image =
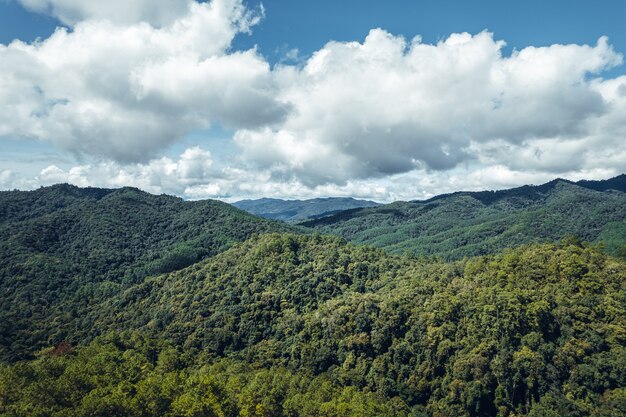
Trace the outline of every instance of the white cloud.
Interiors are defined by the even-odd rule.
[[[17,41],[0,47],[0,137],[21,137],[51,142],[79,158],[74,167],[50,165],[35,176],[20,176],[13,168],[0,171],[0,188],[27,188],[58,182],[111,187],[133,185],[152,192],[165,192],[191,198],[355,196],[383,201],[420,198],[461,189],[505,188],[530,182],[539,183],[560,176],[573,179],[607,177],[626,171],[626,77],[602,79],[602,72],[623,62],[604,37],[594,45],[559,45],[526,48],[503,57],[503,43],[487,32],[454,34],[436,44],[425,44],[418,38],[408,40],[379,29],[372,30],[363,42],[330,42],[306,60],[295,49],[285,52],[283,60],[273,68],[256,50],[235,51],[230,48],[236,35],[249,32],[263,15],[263,10],[249,11],[240,0],[180,1],[89,2],[73,0],[19,0],[30,9],[56,16],[72,28],[58,30],[47,39],[30,44]],[[177,158],[161,157],[163,150],[187,134],[217,123],[232,130],[241,155],[209,151],[211,143],[188,149]]]
[[[80,21],[94,19],[103,20],[109,20],[117,23],[130,24],[141,22],[146,22],[158,26],[168,24],[185,14],[190,0],[134,0],[130,1],[118,0],[95,1],[91,0],[17,0],[26,8],[36,12],[48,14],[54,16],[67,25],[73,25]]]
[[[3,169],[5,170],[0,171],[0,187],[3,189],[7,189],[11,187],[14,181],[14,175],[12,171],[7,169]]]
[[[187,148],[177,159],[165,157],[153,159],[145,163],[123,165],[112,161],[105,161],[82,165],[78,165],[65,170],[53,165],[43,169],[37,177],[32,182],[47,185],[66,182],[81,186],[120,187],[125,186],[135,186],[150,192],[157,193],[165,192],[178,195],[185,195],[185,188],[199,186],[208,186],[212,178],[220,173],[212,169],[213,161],[210,153],[198,147]],[[14,182],[25,183],[23,179],[12,178]]]
[[[527,184],[542,184],[555,178],[554,174],[538,170],[515,170],[502,165],[476,166],[433,172],[418,170],[377,179],[350,179],[344,185],[330,184],[310,186],[295,179],[286,181],[273,179],[270,171],[255,171],[232,168],[217,168],[207,151],[196,147],[185,150],[178,158],[158,158],[143,164],[121,165],[114,162],[103,162],[75,166],[65,170],[53,165],[42,170],[37,176],[30,178],[21,177],[8,170],[0,171],[0,189],[31,189],[44,185],[66,182],[81,186],[115,187],[134,186],[155,194],[166,193],[190,199],[218,198],[230,202],[245,198],[275,197],[280,198],[309,198],[333,196],[349,196],[383,202],[402,200],[426,199],[439,194],[462,190],[477,191],[488,189],[504,189]],[[619,171],[603,167],[563,172],[559,176],[571,180],[608,178],[617,175]]]
[[[613,51],[604,37],[595,46],[555,45],[541,48],[529,47],[505,57],[501,53],[504,42],[495,41],[488,31],[475,35],[455,34],[435,45],[423,44],[418,37],[410,42],[379,29],[371,31],[363,43],[331,42],[312,56],[302,68],[285,66],[276,71],[281,86],[280,97],[295,108],[278,128],[240,129],[235,138],[246,158],[284,178],[297,177],[307,184],[342,183],[357,178],[374,178],[421,169],[450,170],[462,163],[487,159],[481,152],[489,149],[494,163],[507,161],[512,169],[521,169],[523,164],[530,163],[530,168],[558,172],[584,167],[587,162],[587,150],[595,140],[593,125],[603,118],[612,119],[617,107],[608,97],[617,95],[600,80],[589,80],[592,76],[621,63],[623,57]],[[522,150],[513,157],[508,153],[512,150]],[[616,124],[622,128],[625,124],[622,117]],[[600,131],[608,124],[602,121]]]
[[[215,122],[234,127],[251,127],[270,124],[282,120],[288,107],[276,99],[269,65],[253,50],[234,52],[228,50],[235,35],[248,29],[258,21],[259,15],[247,11],[239,0],[214,0],[209,3],[189,2],[187,12],[164,28],[155,28],[145,23],[124,26],[104,20],[89,20],[78,23],[73,30],[59,29],[45,41],[28,44],[16,41],[7,46],[0,45],[0,105],[4,110],[0,116],[0,136],[27,137],[52,141],[61,147],[75,153],[96,156],[124,162],[144,161],[195,128],[204,128]]]

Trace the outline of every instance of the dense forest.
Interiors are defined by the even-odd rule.
[[[26,357],[31,352],[61,338],[84,340],[97,333],[93,328],[91,317],[94,304],[142,280],[147,276],[179,269],[222,251],[256,233],[291,230],[286,225],[252,216],[227,204],[215,201],[186,202],[171,196],[156,196],[131,188],[115,190],[56,185],[29,192],[0,192],[0,351],[0,359]]]
[[[591,242],[603,241],[608,252],[615,255],[623,248],[626,241],[626,174],[604,181],[582,181],[575,183],[564,180],[555,180],[540,186],[527,186],[503,191],[462,192],[434,197],[425,201],[397,202],[378,207],[350,210],[302,224],[321,233],[338,235],[354,243],[371,245],[383,248],[389,252],[401,254],[407,251],[417,255],[436,255],[448,260],[460,259],[464,257],[496,253],[505,248],[528,243],[554,242],[567,235],[574,235]]]
[[[382,249],[349,243],[341,237],[316,234],[252,216],[218,201],[186,202],[173,197],[148,195],[135,189],[82,189],[64,185],[27,192],[0,193],[1,315],[0,415],[15,416],[411,416],[415,417],[474,416],[547,416],[614,417],[626,415],[626,256],[607,253],[604,243],[589,243],[570,235],[551,243],[527,243],[478,257],[464,257],[453,261],[410,251],[394,254]],[[491,210],[514,201],[548,211],[576,201],[600,217],[583,228],[571,209],[571,223],[579,222],[583,237],[595,234],[604,217],[624,210],[615,204],[624,193],[560,183],[538,189],[535,203],[489,192],[480,203]],[[461,194],[432,200],[431,204],[458,198],[466,202],[470,195]],[[618,227],[611,228],[617,245],[626,243]],[[182,261],[170,263],[171,256],[182,253]]]
[[[304,200],[286,200],[270,198],[263,198],[255,200],[241,200],[232,204],[237,207],[250,213],[265,218],[284,221],[290,223],[329,216],[345,210],[367,207],[375,207],[381,204],[372,201],[349,198],[320,198]]]
[[[36,360],[0,367],[0,415],[33,417],[46,416],[87,416],[102,417],[161,416],[172,417],[203,416],[212,417],[265,416],[340,417],[409,416],[409,408],[400,400],[390,401],[378,394],[339,384],[327,376],[293,372],[285,368],[265,369],[242,362],[227,359],[209,362],[194,358],[174,346],[152,339],[148,339],[137,333],[108,334],[98,338],[88,346],[75,349],[67,345],[42,351]]]
[[[114,353],[123,359],[106,359],[110,354],[97,339],[92,346],[72,349],[58,345],[63,354],[55,355],[54,350],[40,352],[36,360],[5,367],[0,392],[6,411],[39,407],[46,412],[71,410],[81,416],[81,407],[119,407],[118,415],[161,415],[135,411],[142,400],[139,389],[152,380],[150,389],[165,398],[152,399],[174,415],[313,415],[289,407],[295,395],[310,399],[313,408],[333,399],[349,404],[365,395],[377,415],[526,415],[617,416],[626,411],[626,264],[572,238],[558,244],[525,246],[493,256],[448,263],[430,259],[387,255],[381,250],[350,245],[338,238],[279,234],[255,237],[225,252],[180,271],[149,278],[99,306],[101,315],[94,325],[104,333],[132,329],[168,345],[170,358],[179,365],[177,390],[160,385],[175,377],[159,366],[160,356],[153,352],[150,366],[125,360],[151,361],[118,343]],[[181,396],[202,395],[184,386],[202,375],[216,379],[216,400],[222,412],[192,414],[175,411]],[[229,378],[256,378],[256,372],[241,371],[249,366],[267,378],[254,400],[245,399],[246,383],[228,389]],[[337,396],[322,402],[314,385],[324,381]],[[95,377],[72,382],[79,370],[92,367]],[[336,404],[342,411],[317,415],[366,415]],[[103,373],[96,366],[118,366],[123,369]],[[274,411],[257,411],[257,404],[271,403]],[[256,401],[253,414],[240,412],[251,401]],[[278,384],[284,391],[278,394],[266,393]],[[77,394],[72,384],[82,384],[83,394]],[[54,401],[38,390],[52,390]],[[100,361],[96,360],[101,349],[105,350]],[[10,384],[19,376],[20,385]],[[41,373],[48,379],[43,387]]]

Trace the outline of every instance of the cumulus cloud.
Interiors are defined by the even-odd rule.
[[[7,170],[0,171],[0,189],[33,189],[40,186],[66,182],[81,186],[115,187],[134,186],[155,194],[165,193],[193,200],[215,198],[230,202],[246,198],[274,197],[279,198],[309,198],[333,196],[348,196],[384,202],[424,199],[440,194],[462,190],[473,191],[488,189],[504,189],[526,184],[541,184],[554,179],[554,174],[545,171],[524,169],[518,170],[501,165],[463,167],[445,171],[427,171],[422,169],[375,179],[351,179],[342,184],[329,183],[311,186],[296,179],[284,180],[275,179],[269,170],[253,170],[219,166],[208,151],[198,147],[191,147],[176,158],[162,157],[140,164],[121,164],[110,161],[79,165],[64,169],[52,164],[45,168],[36,176],[24,177]],[[598,167],[586,169],[562,172],[559,176],[572,180],[609,178],[621,173],[611,168]]]
[[[34,177],[25,178],[10,170],[0,171],[0,186],[7,188],[66,181],[81,185],[119,186],[134,185],[152,192],[167,192],[191,198],[282,197],[311,197],[323,195],[350,195],[381,200],[424,198],[433,194],[461,189],[499,188],[546,181],[557,176],[599,178],[626,171],[626,77],[602,79],[603,71],[621,64],[622,58],[603,36],[593,45],[556,45],[525,48],[504,56],[504,44],[488,32],[453,34],[435,44],[426,44],[418,37],[409,40],[380,29],[373,29],[362,42],[330,42],[306,59],[293,49],[274,67],[255,50],[232,50],[233,38],[257,26],[265,11],[249,11],[240,0],[175,0],[88,2],[73,0],[19,0],[30,9],[56,16],[72,28],[59,29],[47,39],[29,44],[18,41],[0,47],[0,137],[46,140],[80,157],[73,168],[50,166]],[[190,148],[177,158],[161,157],[163,150],[182,137],[216,123],[230,130],[240,155],[213,152],[225,160],[213,160],[210,143]]]
[[[54,16],[67,25],[73,25],[83,20],[104,19],[118,23],[129,24],[140,22],[146,22],[156,26],[168,24],[185,13],[188,6],[189,0],[138,0],[128,1],[118,0],[96,1],[74,0],[18,0],[24,7],[35,12],[48,14]]]
[[[3,189],[8,189],[13,185],[14,179],[14,175],[12,171],[7,169],[3,169],[5,170],[0,171],[0,187]]]
[[[423,44],[418,37],[409,42],[380,29],[370,31],[364,42],[331,42],[312,56],[302,68],[282,67],[275,72],[281,84],[280,97],[294,106],[286,121],[277,128],[241,129],[235,138],[247,158],[284,176],[294,175],[310,185],[332,182],[342,183],[353,178],[379,177],[418,169],[449,170],[463,163],[483,158],[477,151],[499,143],[498,152],[522,146],[524,153],[518,160],[535,160],[537,166],[555,170],[572,168],[575,160],[565,166],[554,157],[554,150],[566,148],[573,156],[590,143],[583,141],[592,135],[592,126],[599,118],[606,117],[615,110],[608,97],[616,93],[602,92],[603,82],[590,80],[593,76],[622,62],[621,55],[613,51],[606,38],[601,38],[595,46],[557,45],[542,48],[528,47],[507,57],[502,55],[503,42],[495,41],[491,33],[455,34],[435,45]]]
[[[61,28],[44,41],[27,44],[16,40],[8,46],[0,45],[0,104],[4,110],[0,116],[0,136],[26,137],[49,140],[74,153],[102,157],[122,162],[144,161],[194,129],[205,128],[215,121],[227,126],[248,128],[275,123],[283,119],[289,107],[276,98],[269,64],[253,50],[232,52],[228,50],[235,35],[247,30],[258,21],[259,16],[245,9],[240,0],[214,0],[209,3],[188,2],[186,13],[165,27],[156,28],[146,23],[119,25],[108,20],[88,20],[80,22],[71,31]]]
[[[165,192],[178,195],[184,195],[186,188],[201,185],[206,185],[215,176],[219,176],[218,172],[213,170],[213,160],[209,151],[196,146],[187,149],[176,159],[165,157],[157,158],[144,163],[122,165],[113,161],[103,161],[90,164],[78,165],[65,170],[53,165],[46,167],[33,181],[45,185],[49,185],[57,183],[70,183],[80,186],[92,186],[111,187],[134,186],[155,193]],[[17,182],[28,183],[28,180],[17,179]]]

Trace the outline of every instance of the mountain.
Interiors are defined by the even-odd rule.
[[[85,342],[100,334],[100,330],[93,326],[104,310],[100,307],[145,281],[147,277],[178,270],[215,255],[255,234],[300,231],[284,223],[259,218],[219,201],[186,202],[176,197],[152,195],[133,188],[112,189],[82,188],[66,185],[56,185],[29,192],[14,191],[0,193],[0,360],[12,360],[28,357],[42,347],[63,339]],[[529,186],[494,192],[459,193],[440,196],[426,201],[400,202],[378,207],[349,210],[304,224],[323,233],[337,234],[351,241],[381,247],[392,253],[408,252],[417,255],[435,255],[448,259],[498,252],[503,248],[532,242],[555,241],[568,234],[590,241],[605,241],[608,252],[616,254],[626,241],[626,201],[622,176],[605,182],[600,181],[573,183],[559,179],[537,187]],[[123,310],[110,318],[129,314]]]
[[[499,252],[503,248],[512,247],[531,242],[555,241],[566,235],[573,235],[591,242],[604,241],[609,252],[615,254],[626,244],[626,195],[624,187],[626,176],[622,175],[606,181],[582,181],[578,183],[558,179],[539,186],[526,186],[502,191],[462,192],[442,195],[423,201],[397,202],[377,207],[349,210],[330,216],[305,222],[301,224],[322,233],[339,235],[352,242],[380,247],[392,253],[408,252],[419,255],[436,255],[448,259],[459,259],[463,257]]]
[[[147,278],[97,305],[98,315],[92,326],[106,335],[85,346],[80,339],[67,344],[58,339],[35,360],[0,368],[0,407],[10,415],[96,415],[335,416],[618,416],[626,412],[626,263],[603,254],[599,249],[567,239],[558,244],[526,245],[499,254],[447,263],[418,257],[390,255],[379,249],[349,244],[340,238],[316,235],[273,234],[258,235],[219,254],[178,271]]]
[[[93,308],[95,304],[141,281],[147,276],[180,269],[222,251],[254,234],[291,230],[286,224],[258,218],[219,201],[187,202],[175,197],[152,195],[133,188],[112,189],[80,188],[64,184],[28,192],[20,191],[0,192],[0,341],[0,359],[25,357],[53,340],[71,335],[78,339],[85,339],[98,334],[92,327]]]
[[[320,198],[305,200],[287,200],[266,198],[255,200],[244,200],[234,203],[235,206],[252,214],[266,218],[290,222],[295,222],[328,216],[344,210],[366,207],[375,207],[381,204],[371,201],[363,200],[359,200],[351,198]]]
[[[616,177],[610,179],[604,180],[583,180],[576,182],[576,184],[586,188],[593,189],[599,191],[615,190],[617,191],[626,192],[626,174],[623,174]]]

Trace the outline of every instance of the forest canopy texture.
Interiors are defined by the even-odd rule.
[[[209,201],[192,203],[166,196],[152,196],[134,189],[106,190],[57,186],[30,192],[0,192],[1,316],[0,416],[329,416],[623,416],[626,412],[626,263],[620,249],[625,242],[619,228],[622,191],[593,189],[574,185],[605,204],[583,236],[601,236],[606,212],[615,214],[611,250],[598,238],[593,244],[569,235],[541,243],[508,244],[483,256],[459,257],[450,261],[409,250],[397,254],[251,216],[225,204]],[[546,201],[535,204],[533,210],[553,210]]]

